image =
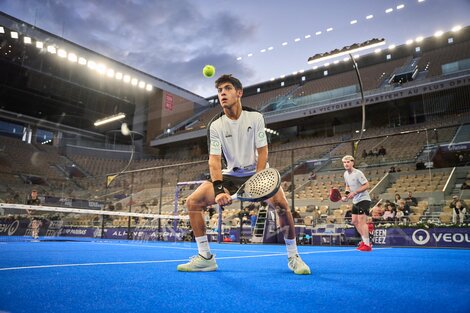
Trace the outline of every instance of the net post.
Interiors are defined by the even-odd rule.
[[[218,230],[217,242],[220,243],[223,241],[222,226],[222,211],[223,207],[217,204],[218,218],[218,225],[217,232]]]

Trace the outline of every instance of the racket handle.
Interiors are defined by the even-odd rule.
[[[231,194],[231,199],[234,200],[238,200],[238,197],[236,193],[232,195]]]

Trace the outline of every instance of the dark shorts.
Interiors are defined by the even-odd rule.
[[[356,204],[353,204],[352,210],[352,214],[356,214],[359,215],[364,214],[369,215],[369,211],[371,203],[371,201],[365,200],[361,201]]]
[[[223,175],[223,185],[229,192],[232,196],[238,190],[240,186],[246,182],[251,176],[241,177]]]

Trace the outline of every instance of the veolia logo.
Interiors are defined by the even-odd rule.
[[[421,229],[417,229],[419,230],[414,231],[412,235],[412,241],[418,245],[424,245],[429,242],[430,238],[430,235],[428,231]]]
[[[16,220],[11,224],[10,225],[8,229],[8,236],[12,236],[15,233],[19,226],[19,222],[20,221]]]

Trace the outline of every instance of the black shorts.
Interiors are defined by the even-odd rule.
[[[364,214],[369,215],[369,211],[371,203],[372,202],[368,200],[364,200],[352,205],[352,214],[356,214],[359,215]]]
[[[241,177],[231,176],[227,175],[223,175],[223,180],[222,178],[224,188],[226,188],[232,196],[237,190],[238,190],[240,186],[248,180],[251,176]]]

